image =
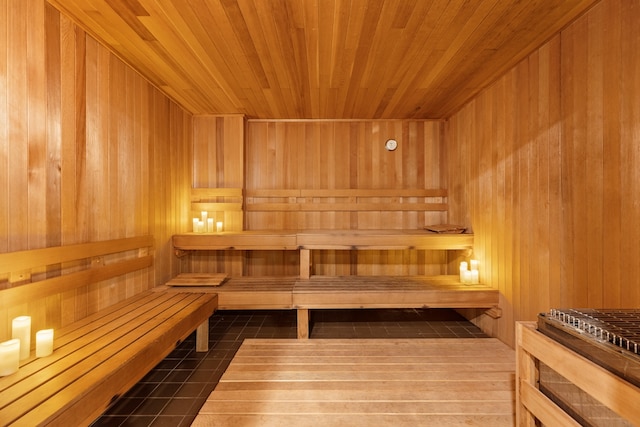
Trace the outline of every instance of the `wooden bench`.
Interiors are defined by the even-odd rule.
[[[312,275],[312,251],[321,250],[456,250],[469,251],[473,246],[473,234],[439,234],[420,229],[404,230],[389,229],[383,230],[288,230],[234,231],[219,233],[190,233],[172,236],[177,256],[182,256],[193,250],[294,250],[299,252],[299,274],[298,278],[282,277],[242,277],[232,278],[212,292],[218,293],[220,309],[256,309],[273,308],[296,309],[298,317],[298,337],[302,339],[309,337],[309,310],[316,309],[351,308],[475,308],[486,309],[485,313],[494,318],[500,317],[499,300],[499,291],[486,285],[469,285],[460,283],[458,275],[426,276],[360,276],[356,275],[331,277]]]
[[[0,421],[4,424],[32,426],[37,425],[68,426],[88,425],[106,409],[111,403],[135,384],[197,328],[198,332],[196,350],[203,351],[207,349],[208,333],[208,320],[217,307],[217,295],[204,292],[176,293],[152,289],[142,290],[115,303],[67,325],[45,325],[36,307],[30,307],[29,302],[60,298],[66,292],[89,288],[107,279],[122,278],[126,281],[132,275],[153,273],[153,238],[149,236],[9,253],[0,254],[0,265],[10,267],[11,271],[0,272],[23,283],[0,291],[1,309],[6,313],[13,313],[16,307],[32,308],[33,313],[28,311],[22,314],[33,315],[35,326],[32,330],[32,338],[39,327],[55,327],[54,351],[51,355],[36,359],[32,350],[30,358],[22,361],[18,372],[5,377],[0,377]],[[37,273],[30,275],[29,271],[36,272],[43,271],[43,267],[54,275]]]
[[[309,337],[309,309],[386,308],[487,308],[490,315],[499,317],[498,301],[499,297],[498,291],[485,285],[469,285],[460,283],[458,276],[443,275],[441,276],[406,276],[402,277],[358,276],[327,277],[315,276],[308,280],[298,280],[294,286],[292,298],[293,308],[297,310],[298,339],[305,339]]]
[[[219,301],[219,309],[241,310],[278,309],[297,309],[298,339],[305,339],[309,337],[310,310],[318,309],[389,308],[485,308],[487,314],[495,318],[500,317],[499,300],[499,291],[482,284],[472,285],[459,283],[459,276],[442,275],[440,276],[404,276],[400,277],[378,276],[314,276],[309,279],[302,279],[295,277],[247,277],[229,278],[219,286],[207,288],[209,292],[217,293]],[[177,276],[181,291],[197,291],[200,287],[184,287],[189,281],[189,274]],[[199,278],[206,277],[206,273],[200,273],[194,276]]]
[[[590,398],[576,396],[583,404],[588,405],[591,398],[620,416],[626,421],[610,420],[613,425],[640,425],[640,389],[632,383],[600,366],[594,362],[538,331],[535,322],[527,321],[516,322],[516,422],[518,426],[531,427],[539,425],[569,426],[580,427],[579,423],[555,401],[551,399],[540,390],[540,365],[543,364],[556,373],[563,383],[569,383],[583,391]],[[602,411],[594,410],[593,414],[602,414]],[[604,421],[600,425],[604,425],[608,422]]]

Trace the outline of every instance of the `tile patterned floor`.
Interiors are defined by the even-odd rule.
[[[189,426],[222,375],[242,342],[246,338],[296,338],[296,312],[292,310],[278,311],[218,311],[210,319],[210,351],[202,353],[195,353],[195,333],[187,339],[126,394],[116,401],[92,426],[99,426],[167,426],[172,427]],[[486,337],[478,328],[451,310],[437,309],[423,310],[400,309],[396,310],[316,310],[311,312],[311,338],[410,338],[449,337],[453,338]]]

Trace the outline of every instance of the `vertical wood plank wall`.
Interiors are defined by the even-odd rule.
[[[201,149],[202,156],[194,152],[194,186],[235,186],[240,180],[233,175],[227,180],[227,172],[219,173],[222,166],[233,174],[237,170],[244,170],[244,185],[247,190],[274,189],[406,189],[444,188],[443,169],[444,153],[442,149],[443,125],[442,121],[414,120],[409,121],[399,120],[247,120],[244,158],[236,154],[237,161],[244,160],[244,165],[219,160],[221,150],[225,151],[239,141],[220,137],[217,151]],[[245,228],[250,230],[271,229],[417,229],[429,224],[440,223],[446,220],[446,213],[409,211],[395,212],[292,212],[250,212],[245,212]],[[317,274],[443,274],[447,258],[443,251],[361,251],[354,255],[346,251],[327,251],[319,254],[313,261]],[[191,255],[188,268],[194,271],[209,271],[213,268],[234,274],[299,274],[299,265],[296,253],[256,253],[245,255],[249,258],[243,272],[219,258],[213,262],[207,254]],[[230,125],[222,121],[214,122],[215,118],[195,117],[195,147],[213,144],[212,132],[202,133],[196,129]],[[384,150],[384,143],[389,137],[399,140],[399,147],[394,153]],[[353,256],[357,256],[358,271],[352,270]]]
[[[169,279],[178,266],[172,255],[170,236],[187,228],[191,178],[192,117],[43,0],[10,0],[0,3],[0,88],[0,252],[6,252],[149,234],[155,236],[156,260],[154,269],[145,274],[141,273],[94,288],[71,292],[0,312],[0,340],[7,336],[11,318],[21,314],[30,314],[55,327],[72,321],[134,293]],[[0,286],[8,286],[6,278],[0,277]]]
[[[553,307],[640,307],[640,203],[640,55],[640,6],[638,2],[603,1],[509,72],[447,121],[450,221],[472,224],[475,235],[475,255],[481,260],[481,280],[499,289],[502,296],[503,317],[495,321],[481,316],[475,319],[483,328],[513,346],[515,320],[534,320],[537,314]]]

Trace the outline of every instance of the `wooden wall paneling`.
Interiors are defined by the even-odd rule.
[[[611,2],[604,12],[604,20],[608,23],[607,30],[602,33],[604,49],[602,50],[603,72],[603,94],[608,94],[607,98],[603,99],[603,156],[605,160],[603,166],[603,203],[605,211],[604,239],[602,243],[603,253],[603,265],[607,266],[606,277],[606,284],[607,290],[603,296],[603,306],[608,307],[619,307],[622,303],[621,292],[622,286],[621,273],[623,264],[628,253],[623,250],[623,237],[630,230],[624,229],[623,193],[627,190],[622,182],[622,177],[626,174],[624,162],[622,155],[622,107],[625,98],[620,77],[623,65],[623,59],[628,62],[629,58],[623,56],[623,46],[629,46],[622,34],[630,34],[622,26],[621,6],[620,2]]]
[[[636,24],[640,18],[640,6],[635,2],[625,2],[621,5],[611,1],[606,9],[612,11],[611,15],[612,22],[607,21],[606,26],[608,33],[613,25],[620,23],[620,38],[612,45],[606,44],[606,49],[611,50],[613,46],[620,46],[620,60],[616,74],[620,77],[620,103],[621,114],[619,123],[615,117],[604,116],[611,120],[612,126],[620,126],[621,161],[620,165],[621,181],[618,194],[620,199],[620,226],[622,233],[620,241],[621,302],[622,306],[640,307],[640,264],[637,260],[640,256],[637,243],[640,239],[640,227],[635,226],[640,215],[640,205],[637,200],[640,189],[640,130],[640,111],[637,100],[640,95],[640,58],[632,53],[640,50],[640,30]],[[611,218],[607,214],[607,231],[618,224],[611,223]],[[608,98],[611,103],[616,102],[616,98]],[[606,63],[611,72],[616,70]],[[608,34],[616,34],[614,30]]]
[[[0,80],[2,87],[0,91],[0,237],[0,252],[8,251],[9,242],[8,239],[9,233],[9,186],[10,180],[9,171],[9,139],[8,90],[6,90],[8,82],[8,49],[9,39],[7,30],[0,32],[0,75],[4,76],[4,80]],[[0,7],[0,22],[8,24],[8,7]]]
[[[7,112],[9,120],[8,133],[8,164],[11,164],[7,196],[10,213],[7,232],[8,241],[7,250],[19,250],[28,248],[29,222],[23,219],[29,216],[28,203],[28,184],[27,180],[28,170],[28,125],[23,118],[28,116],[28,86],[26,56],[24,49],[27,45],[28,25],[19,25],[27,11],[27,2],[22,2],[14,7],[8,8],[7,19],[8,23],[7,28],[11,27],[13,31],[7,31],[7,88],[11,88],[7,93]]]
[[[0,220],[0,251],[4,252],[60,244],[70,244],[154,232],[158,257],[154,269],[88,289],[84,288],[49,297],[37,304],[25,304],[0,313],[3,320],[27,312],[39,321],[49,319],[66,324],[131,294],[154,285],[156,279],[169,278],[176,270],[169,239],[188,218],[173,203],[183,197],[185,207],[189,201],[188,192],[180,196],[174,186],[180,181],[191,184],[191,115],[169,100],[134,71],[45,2],[38,0],[5,2],[0,9],[1,26],[7,29],[0,38],[0,68],[5,79],[0,97],[0,122],[4,123],[0,148],[0,164],[5,165],[0,175],[0,187],[5,188],[0,197],[0,210],[6,213]],[[78,266],[63,264],[38,273],[53,276]],[[152,146],[156,142],[165,148],[156,159]],[[155,110],[157,104],[169,103],[170,108]],[[161,179],[150,179],[151,171],[163,175]],[[154,184],[160,182],[160,196],[156,196]],[[0,287],[9,285],[0,277]],[[110,262],[109,257],[97,262]]]
[[[475,233],[474,251],[488,263],[481,278],[501,291],[503,317],[495,321],[465,310],[481,327],[513,345],[513,321],[534,320],[536,315],[553,307],[635,307],[640,303],[638,249],[632,242],[640,236],[637,227],[629,226],[640,213],[635,199],[638,189],[638,122],[637,96],[640,92],[637,57],[630,52],[640,47],[640,31],[631,25],[639,16],[640,8],[636,3],[604,2],[600,3],[514,68],[449,119],[447,124],[450,218],[453,222],[468,220]],[[488,164],[480,151],[488,149],[487,140],[493,157]]]
[[[247,120],[247,153],[246,162],[247,202],[249,206],[265,200],[257,197],[257,189],[304,189],[305,193],[297,202],[310,205],[322,203],[346,203],[355,201],[355,197],[343,194],[328,198],[312,197],[313,189],[378,189],[443,188],[441,164],[443,158],[442,141],[443,124],[439,121],[277,120]],[[391,228],[418,228],[424,225],[446,222],[446,212],[364,210],[351,212],[338,210],[312,211],[303,206],[300,210],[291,204],[291,209],[279,211],[259,211],[252,208],[246,211],[248,229],[291,228],[296,229]],[[327,251],[312,254],[315,274],[394,274],[398,272],[419,271],[431,274],[440,274],[447,269],[441,266],[444,253],[427,254],[407,253],[403,251],[360,251],[356,254]],[[401,199],[396,194],[366,199],[367,203],[397,204]],[[382,145],[389,138],[398,138],[401,147],[395,152],[387,152]],[[294,197],[283,193],[280,199],[270,199],[283,203],[295,201]],[[436,197],[416,201],[437,203],[442,200]],[[413,265],[403,266],[408,259]]]

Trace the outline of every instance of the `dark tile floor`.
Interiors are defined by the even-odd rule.
[[[210,348],[208,352],[195,353],[195,334],[191,335],[126,394],[116,401],[93,425],[98,426],[189,426],[226,369],[231,360],[245,338],[296,338],[296,314],[295,310],[278,311],[218,311],[210,319]],[[420,310],[406,309],[391,310],[316,310],[311,312],[311,338],[454,338],[487,337],[479,329],[451,310],[439,309]]]

